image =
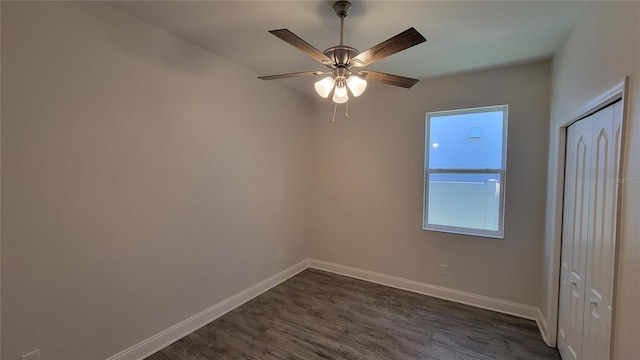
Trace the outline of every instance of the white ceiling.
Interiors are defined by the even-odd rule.
[[[363,51],[413,26],[427,38],[426,42],[382,60],[367,68],[421,79],[517,63],[522,63],[551,57],[568,34],[572,26],[588,7],[589,3],[577,1],[352,1],[353,9],[345,21],[344,43]],[[310,70],[325,70],[324,66],[267,32],[272,29],[287,28],[317,48],[323,50],[339,43],[339,20],[332,8],[334,1],[126,1],[108,2],[113,6],[242,66],[260,75],[267,75]],[[313,78],[292,78],[279,80],[272,80],[313,97]]]

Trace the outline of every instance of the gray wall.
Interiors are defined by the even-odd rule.
[[[248,71],[100,3],[2,3],[2,358],[9,360],[39,347],[44,359],[77,360],[104,359],[183,320],[307,257],[308,179],[309,100],[271,83],[267,84]],[[285,252],[285,262],[278,263],[276,253]]]
[[[640,114],[640,8],[640,2],[607,2],[601,4],[575,26],[569,37],[553,59],[549,171],[549,189],[547,211],[547,231],[545,241],[545,278],[543,312],[549,323],[550,330],[555,327],[555,315],[557,300],[558,277],[554,270],[558,268],[559,238],[555,236],[554,210],[561,206],[555,193],[556,184],[559,177],[559,127],[564,124],[585,104],[623,80],[626,75],[631,75],[630,107],[626,127],[626,144],[623,153],[623,176],[637,181],[621,185],[621,199],[619,237],[620,254],[617,277],[617,294],[614,312],[614,343],[613,354],[615,359],[636,359],[640,351],[640,312],[636,311],[640,300],[640,184]]]
[[[331,104],[318,104],[313,126],[314,148],[313,154],[312,257],[413,280],[534,306],[540,306],[546,172],[550,64],[544,62],[422,81],[410,90],[386,86],[372,86],[363,97],[351,102],[348,120],[339,109],[336,122],[331,122]],[[504,240],[443,233],[422,230],[422,209],[425,112],[475,107],[509,104],[505,231]],[[447,264],[449,276],[444,277],[439,275],[439,264]]]

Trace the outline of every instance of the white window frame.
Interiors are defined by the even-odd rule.
[[[508,117],[508,105],[491,106],[451,110],[431,112],[426,113],[425,125],[424,182],[423,207],[423,230],[452,233],[459,234],[493,238],[504,238],[504,226],[506,179],[507,151]],[[429,169],[429,153],[431,149],[430,142],[430,122],[432,117],[469,114],[488,112],[494,112],[497,111],[503,111],[502,156],[502,168],[498,169]],[[451,173],[476,174],[499,173],[501,181],[500,184],[500,192],[498,222],[498,231],[433,224],[428,224],[429,175],[437,173]]]

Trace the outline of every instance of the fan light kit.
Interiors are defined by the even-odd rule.
[[[317,93],[323,98],[329,98],[332,94],[332,100],[337,104],[348,103],[350,93],[354,98],[362,95],[367,87],[367,80],[406,88],[410,88],[420,80],[386,73],[361,69],[366,66],[401,51],[426,41],[424,37],[413,27],[363,52],[343,44],[344,19],[348,16],[352,6],[349,1],[338,1],[332,6],[340,20],[340,44],[329,48],[322,52],[311,45],[287,29],[270,30],[270,33],[302,51],[329,68],[329,71],[312,71],[263,76],[258,78],[268,80],[305,76],[325,76],[313,85]]]

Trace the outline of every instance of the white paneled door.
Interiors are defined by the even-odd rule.
[[[572,125],[568,128],[565,170],[565,191],[563,219],[562,254],[558,334],[558,347],[563,360],[609,359],[611,325],[613,282],[615,258],[615,246],[620,150],[622,135],[622,106],[620,101]]]
[[[558,346],[564,360],[570,360],[581,359],[584,298],[588,221],[588,210],[590,184],[589,167],[591,151],[591,124],[583,120],[574,124],[568,129],[565,171],[565,190],[561,274],[561,283],[559,313],[559,331]]]

